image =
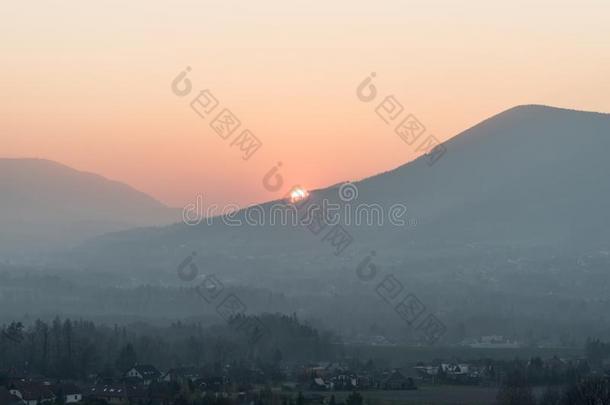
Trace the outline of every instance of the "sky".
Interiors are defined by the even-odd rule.
[[[414,145],[406,145],[374,111],[378,104],[391,94],[426,127],[426,133],[443,141],[493,115],[519,104],[540,104],[610,113],[610,1],[552,1],[347,0],[171,1],[146,0],[86,2],[81,0],[49,1],[24,1],[4,3],[0,15],[0,157],[41,157],[127,183],[171,206],[182,206],[202,195],[207,204],[250,204],[283,196],[287,190],[268,191],[261,180],[279,161],[286,188],[296,184],[311,190],[344,181],[361,179],[406,163],[421,154]],[[226,141],[210,127],[211,120],[227,107],[242,124]],[[213,115],[202,118],[191,109],[190,102],[205,88],[220,102]],[[246,128],[263,144],[247,161],[232,141]],[[368,104],[356,96],[357,86],[373,72],[378,97]],[[192,90],[186,97],[172,92],[172,82],[188,65]]]

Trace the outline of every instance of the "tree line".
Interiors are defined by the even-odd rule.
[[[176,322],[166,326],[157,326],[144,323],[135,323],[128,325],[113,325],[97,324],[92,321],[56,318],[49,322],[38,320],[26,326],[18,322],[2,325],[0,329],[0,370],[13,370],[18,373],[39,374],[49,377],[65,379],[84,379],[93,374],[105,375],[111,377],[119,376],[135,363],[153,364],[161,370],[183,365],[196,366],[210,366],[243,360],[268,364],[275,364],[282,360],[305,360],[315,358],[332,358],[334,351],[332,343],[333,337],[299,321],[295,315],[265,314],[256,319],[265,325],[266,334],[254,342],[229,323],[203,327],[200,323]]]

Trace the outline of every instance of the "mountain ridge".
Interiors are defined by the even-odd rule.
[[[80,243],[85,239],[109,232],[123,230],[139,226],[167,224],[179,220],[179,210],[166,206],[152,197],[122,182],[106,178],[97,174],[74,169],[64,164],[47,159],[33,158],[0,158],[0,186],[3,191],[0,201],[0,239],[2,243],[0,254],[7,255],[12,251],[18,250],[20,256],[33,254],[38,251],[61,249]]]
[[[604,225],[610,223],[610,215],[604,207],[610,204],[610,188],[603,179],[610,169],[605,150],[610,152],[610,115],[576,111],[536,105],[526,105],[512,108],[488,118],[445,142],[447,153],[431,167],[423,156],[389,171],[353,182],[359,194],[354,204],[378,204],[386,208],[395,203],[405,204],[416,226],[347,226],[356,241],[344,259],[357,258],[362,251],[378,250],[380,260],[400,261],[407,257],[430,257],[461,252],[476,254],[469,246],[501,246],[506,248],[583,249],[606,246],[610,233]],[[106,264],[120,267],[126,256],[148,268],[166,269],[193,251],[200,251],[200,256],[231,257],[243,266],[256,257],[293,256],[292,261],[309,261],[332,257],[331,251],[302,227],[258,226],[227,227],[217,216],[212,223],[195,226],[180,224],[153,230],[143,229],[99,237],[73,251],[87,266],[109,256],[107,252],[114,252],[114,258]],[[326,198],[336,203],[338,185],[311,191],[312,198]],[[275,200],[241,209],[238,216],[257,207],[268,209]]]

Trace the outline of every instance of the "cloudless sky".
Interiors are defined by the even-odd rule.
[[[380,97],[392,94],[439,139],[446,139],[492,115],[519,104],[540,104],[610,113],[610,1],[560,1],[340,0],[180,1],[32,1],[4,2],[0,16],[0,157],[42,157],[128,183],[170,205],[181,206],[203,193],[206,202],[247,204],[280,196],[262,188],[261,177],[280,160],[286,187],[297,183],[310,189],[364,177],[396,167],[416,157],[415,147],[405,144],[374,112],[376,103],[365,104],[356,97],[356,86],[373,71]],[[196,91],[209,88],[223,107],[229,108],[263,143],[263,147],[247,162],[209,127],[209,120],[200,119],[188,106]],[[170,82],[188,65],[194,93],[181,99],[171,92]]]

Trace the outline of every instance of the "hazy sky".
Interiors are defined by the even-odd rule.
[[[395,167],[416,157],[415,148],[404,143],[374,112],[375,105],[362,103],[356,96],[356,87],[371,72],[377,73],[375,83],[381,97],[392,94],[434,134],[444,140],[487,117],[518,104],[544,104],[610,113],[610,1],[398,1],[318,0],[202,1],[5,1],[0,15],[0,90],[0,157],[43,157],[127,183],[172,205],[181,205],[203,193],[207,203],[249,203],[277,197],[262,187],[261,177],[280,160],[287,187],[297,183],[310,188],[361,178]],[[209,88],[223,107],[229,108],[263,143],[263,147],[247,162],[209,127],[209,119],[201,119],[188,106],[196,91]],[[188,65],[194,93],[181,99],[171,92],[170,82]]]

